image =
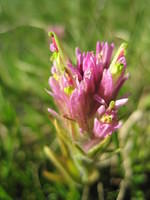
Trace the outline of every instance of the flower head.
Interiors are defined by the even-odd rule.
[[[106,137],[111,134],[120,127],[120,123],[117,116],[118,108],[126,103],[128,99],[127,98],[118,100],[116,100],[119,91],[121,87],[125,81],[129,77],[126,74],[126,62],[125,55],[126,45],[122,44],[112,60],[112,55],[114,47],[114,44],[109,44],[106,42],[97,42],[96,49],[96,53],[92,52],[82,52],[76,47],[76,64],[74,65],[64,54],[56,36],[54,33],[50,33],[52,41],[49,49],[53,52],[52,59],[53,65],[51,70],[52,74],[49,80],[49,84],[52,91],[51,95],[53,96],[58,107],[61,116],[77,123],[81,134],[79,135],[88,135],[88,141],[91,140],[91,141],[95,140],[101,141]]]

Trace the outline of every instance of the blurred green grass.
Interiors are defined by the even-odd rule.
[[[150,37],[149,39],[150,27],[149,23],[150,15],[150,2],[147,0],[93,0],[89,1],[85,0],[70,1],[64,0],[32,0],[28,1],[10,0],[0,0],[0,199],[52,199],[65,198],[63,192],[65,191],[68,195],[67,199],[80,199],[80,192],[76,191],[70,191],[58,185],[52,186],[44,179],[39,180],[39,168],[46,163],[43,153],[43,145],[52,143],[54,136],[54,130],[48,118],[47,107],[54,107],[52,99],[45,93],[44,88],[48,88],[48,80],[51,65],[49,61],[49,42],[47,33],[51,25],[62,25],[65,29],[65,34],[62,41],[68,54],[73,58],[75,46],[79,46],[83,50],[94,49],[97,40],[107,40],[115,43],[117,48],[125,40],[128,44],[128,55],[127,53],[128,69],[131,77],[122,90],[121,94],[126,93],[130,93],[130,99],[127,107],[120,112],[123,119],[127,119],[132,112],[136,109],[141,95],[149,92],[150,78],[150,58],[149,54],[150,48]],[[133,161],[136,162],[136,153],[137,149],[142,148],[141,152],[147,152],[148,147],[143,149],[143,144],[136,143],[139,132],[147,132],[147,126],[140,125],[134,130],[136,134],[132,139],[135,141],[134,150],[132,154]],[[139,160],[144,163],[143,156]],[[140,172],[146,170],[142,168]],[[148,134],[144,137],[150,137]],[[147,165],[149,171],[149,162]],[[137,166],[143,166],[143,163]],[[49,193],[53,195],[48,197]],[[134,186],[136,187],[136,180]]]

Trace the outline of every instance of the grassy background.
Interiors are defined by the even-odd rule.
[[[14,0],[0,0],[0,199],[30,199],[80,199],[82,192],[75,189],[69,190],[64,186],[59,184],[53,184],[44,179],[41,175],[42,168],[46,166],[51,167],[46,161],[43,151],[43,145],[52,143],[54,136],[54,130],[48,118],[47,107],[54,106],[52,99],[45,93],[44,88],[48,88],[48,80],[51,65],[49,61],[49,42],[47,33],[51,25],[63,25],[65,32],[62,41],[69,55],[73,58],[75,46],[79,46],[83,50],[89,50],[94,49],[97,40],[107,40],[115,43],[117,47],[124,41],[128,42],[128,52],[127,56],[128,68],[131,77],[124,87],[121,93],[130,93],[130,99],[127,107],[120,112],[123,119],[128,119],[129,115],[136,110],[140,100],[143,109],[144,115],[142,120],[132,128],[133,135],[129,139],[133,141],[133,148],[130,156],[131,160],[134,177],[130,191],[133,199],[147,199],[150,190],[141,188],[148,184],[147,180],[150,172],[149,151],[150,140],[149,131],[149,99],[148,94],[150,90],[149,86],[150,82],[150,40],[149,36],[150,30],[150,26],[149,22],[150,18],[150,1],[146,0],[88,0],[32,0],[28,1]],[[107,199],[115,199],[115,195],[108,186],[107,191]]]

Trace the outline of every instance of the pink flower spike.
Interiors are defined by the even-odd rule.
[[[96,47],[96,52],[92,51],[82,52],[77,47],[75,52],[76,56],[76,61],[72,62],[66,55],[55,33],[50,33],[52,43],[50,46],[51,51],[53,52],[51,60],[53,62],[51,70],[52,73],[49,80],[49,84],[52,92],[48,92],[54,99],[59,111],[60,115],[53,110],[49,109],[50,114],[57,118],[61,116],[61,122],[67,126],[70,136],[74,130],[73,135],[77,135],[75,142],[79,142],[81,148],[84,149],[85,143],[90,145],[86,148],[90,150],[99,143],[106,137],[110,135],[119,128],[120,128],[121,124],[118,119],[118,109],[126,104],[128,100],[127,96],[117,100],[117,96],[123,84],[128,78],[128,74],[126,73],[127,65],[125,55],[126,45],[122,44],[112,60],[112,55],[114,47],[114,43],[110,44],[106,42],[97,42]]]

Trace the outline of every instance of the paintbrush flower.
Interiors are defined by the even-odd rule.
[[[126,60],[125,56],[126,48],[126,44],[122,44],[116,53],[112,60],[112,55],[114,47],[114,44],[109,44],[106,42],[97,42],[96,47],[96,52],[91,51],[85,52],[81,52],[79,48],[76,48],[76,62],[74,65],[71,61],[64,53],[61,47],[55,34],[51,32],[50,35],[52,43],[50,45],[50,49],[53,54],[52,55],[51,60],[53,64],[51,71],[52,74],[49,79],[49,83],[51,90],[50,94],[52,95],[54,99],[60,113],[55,115],[60,116],[66,120],[75,122],[80,129],[75,129],[80,132],[81,139],[83,135],[88,136],[86,142],[84,141],[83,149],[87,151],[95,145],[111,134],[119,128],[121,124],[118,119],[118,109],[127,103],[128,99],[124,98],[117,100],[117,95],[125,81],[128,79],[128,75],[126,72]],[[53,110],[49,109],[50,114],[54,114]]]

